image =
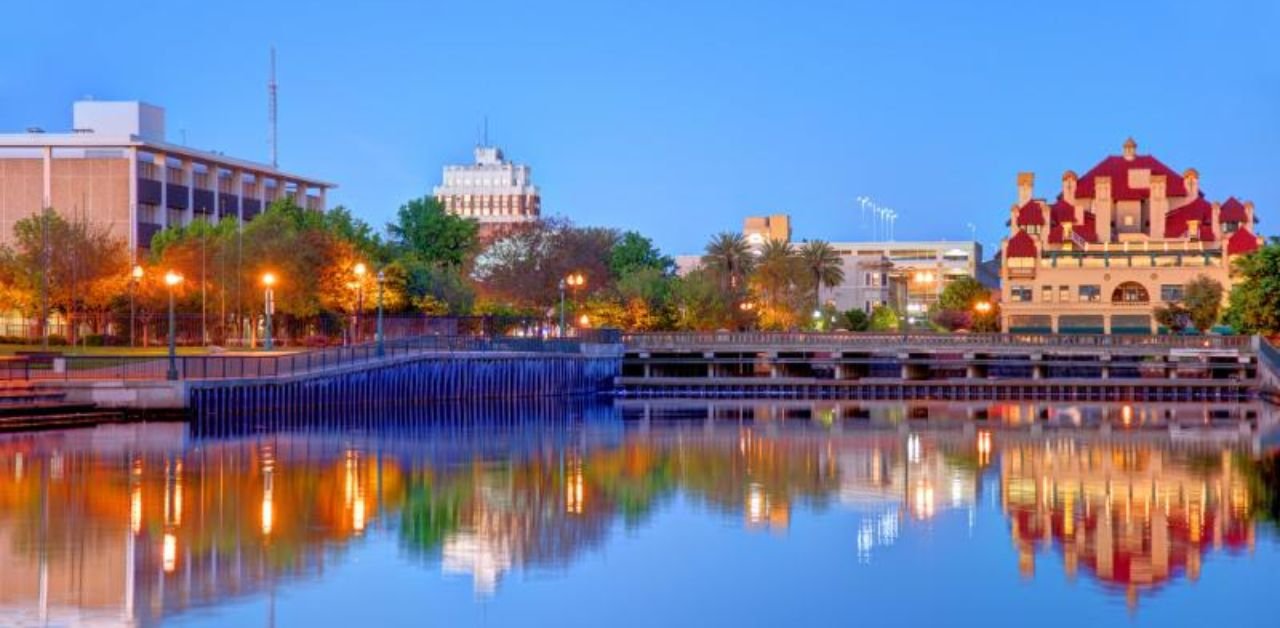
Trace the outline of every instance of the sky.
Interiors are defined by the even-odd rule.
[[[897,212],[896,239],[970,239],[970,223],[989,254],[1003,235],[1019,170],[1037,173],[1036,196],[1054,197],[1065,169],[1082,173],[1108,154],[1119,154],[1126,136],[1176,170],[1195,167],[1211,201],[1232,195],[1254,201],[1266,234],[1280,219],[1280,37],[1280,2],[1175,2],[733,1],[313,2],[118,2],[16,2],[5,9],[6,35],[0,39],[0,131],[68,130],[73,99],[142,100],[166,107],[169,139],[247,159],[268,161],[266,86],[270,45],[278,52],[280,162],[282,169],[340,184],[329,199],[380,227],[409,199],[430,193],[446,164],[468,163],[486,117],[491,141],[517,162],[531,165],[547,213],[581,224],[639,230],[670,254],[697,253],[715,232],[740,230],[743,216],[788,213],[797,239],[866,240],[874,234],[854,199],[864,195]]]

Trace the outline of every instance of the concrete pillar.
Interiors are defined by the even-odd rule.
[[[1031,358],[1032,364],[1032,380],[1038,380],[1043,379],[1044,375],[1043,366],[1041,362],[1043,358],[1043,354],[1032,354]]]
[[[232,169],[232,176],[233,178],[231,188],[233,192],[239,199],[237,206],[237,220],[239,224],[243,224],[243,214],[244,201],[246,193],[245,172],[240,169]]]
[[[318,186],[318,203],[320,211],[327,211],[327,189],[323,186]]]
[[[194,191],[195,187],[194,170],[195,163],[190,158],[182,158],[181,163],[182,180],[187,190],[187,197],[186,208],[183,212],[183,224],[191,224],[194,219]]]
[[[139,222],[138,207],[138,147],[130,147],[126,150],[127,154],[129,175],[127,180],[128,190],[129,231],[127,239],[131,264],[136,264],[137,250],[139,246],[138,237],[138,226]]]
[[[1059,333],[1059,316],[1055,314],[1051,314],[1051,329],[1052,333]]]
[[[707,360],[707,368],[706,370],[708,378],[715,378],[719,375],[715,361],[715,354],[712,352],[703,352],[703,358]]]
[[[767,354],[769,366],[770,378],[778,378],[781,376],[779,364],[777,362],[778,356],[776,352],[771,352]]]
[[[1112,316],[1109,314],[1103,314],[1103,328],[1104,334],[1111,335],[1111,322]]]
[[[160,183],[159,223],[162,228],[167,228],[169,225],[169,209],[167,204],[168,196],[168,175],[167,156],[162,153],[153,153],[153,164],[156,166],[158,179]]]
[[[216,164],[210,162],[207,166],[212,195],[212,213],[209,219],[215,224],[220,221],[221,215],[220,196],[221,168]]]
[[[53,155],[51,146],[44,146],[42,152],[42,210],[52,207],[52,167]]]

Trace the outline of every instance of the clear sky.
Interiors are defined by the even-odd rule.
[[[67,129],[73,98],[140,99],[167,107],[169,138],[248,159],[267,160],[265,88],[269,45],[279,49],[281,167],[341,184],[331,198],[380,226],[404,200],[428,193],[446,163],[466,163],[487,114],[491,139],[516,161],[530,164],[543,193],[543,210],[585,224],[638,229],[670,253],[697,252],[713,232],[739,229],[743,215],[790,212],[798,238],[852,239],[870,237],[854,199],[865,194],[898,211],[897,239],[968,238],[970,222],[986,247],[1001,238],[1020,169],[1037,172],[1037,195],[1053,196],[1064,169],[1086,170],[1130,136],[1177,171],[1195,166],[1212,201],[1232,194],[1255,201],[1266,234],[1280,221],[1280,2],[1158,2],[672,1],[296,2],[95,2],[25,2],[6,7],[0,49],[0,130]]]

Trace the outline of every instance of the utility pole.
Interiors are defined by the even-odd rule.
[[[272,169],[278,168],[278,149],[277,116],[278,112],[277,103],[277,94],[278,88],[276,80],[276,55],[274,46],[270,48],[270,67],[268,87],[269,144]]]

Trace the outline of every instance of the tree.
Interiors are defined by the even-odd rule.
[[[999,316],[997,307],[992,303],[990,290],[976,279],[970,276],[961,276],[951,281],[940,295],[937,307],[931,314],[931,322],[940,327],[947,330],[969,329],[975,331],[995,331],[998,327]],[[979,307],[987,308],[980,312]]]
[[[714,237],[706,246],[702,261],[704,267],[712,273],[727,293],[734,294],[743,288],[755,264],[755,260],[748,242],[742,234],[723,232]]]
[[[719,279],[706,269],[699,269],[675,280],[673,287],[672,303],[675,328],[682,330],[696,331],[726,328],[734,323],[731,308],[736,307],[726,299],[726,295],[719,285]]]
[[[581,274],[586,280],[585,285],[570,294],[577,301],[599,292],[612,290],[614,281],[609,265],[610,255],[619,237],[614,230],[599,228],[576,228],[566,221],[545,220],[514,232],[496,241],[476,258],[473,276],[478,282],[482,295],[489,300],[504,301],[514,306],[526,308],[547,308],[558,302],[560,280],[572,273]]]
[[[45,314],[59,311],[70,321],[70,341],[75,342],[77,314],[84,313],[94,329],[100,328],[115,296],[125,291],[129,266],[125,242],[113,237],[105,226],[85,221],[69,222],[54,209],[50,208],[15,222],[13,243],[0,248],[0,273],[12,306],[37,320],[37,334],[44,336]]]
[[[821,240],[813,240],[803,245],[800,249],[798,254],[802,265],[811,283],[815,309],[819,309],[821,305],[820,293],[822,287],[833,288],[843,283],[845,277],[841,257],[829,243]]]
[[[846,311],[841,314],[841,323],[847,331],[858,332],[865,331],[868,329],[870,322],[868,315],[862,310],[858,309],[852,309]]]
[[[901,322],[899,314],[891,307],[887,305],[879,305],[874,308],[871,315],[869,328],[874,331],[895,331],[900,328]]]
[[[400,207],[395,220],[387,226],[391,245],[397,255],[413,255],[428,263],[457,267],[461,266],[474,254],[478,241],[478,225],[475,221],[447,213],[441,203],[432,196],[412,200]]]
[[[626,231],[616,242],[610,252],[609,261],[609,267],[615,278],[620,278],[639,269],[655,269],[665,274],[672,274],[675,265],[674,260],[668,256],[662,255],[650,239],[634,231]]]
[[[1233,272],[1241,278],[1231,289],[1226,320],[1237,333],[1272,335],[1280,334],[1280,238],[1272,238],[1271,242],[1257,250],[1235,260]]]
[[[1189,311],[1181,304],[1177,302],[1172,302],[1167,305],[1157,306],[1154,310],[1154,318],[1161,325],[1168,329],[1171,333],[1180,334],[1191,323]]]
[[[1186,283],[1183,292],[1183,301],[1190,323],[1203,334],[1210,330],[1218,322],[1221,313],[1224,294],[1224,289],[1221,283],[1205,275],[1199,275]]]
[[[790,244],[782,240],[768,240],[762,248],[751,277],[751,282],[757,296],[756,308],[761,328],[777,330],[796,329],[807,319],[806,304],[796,287],[805,281],[804,270],[801,265],[801,261]]]

